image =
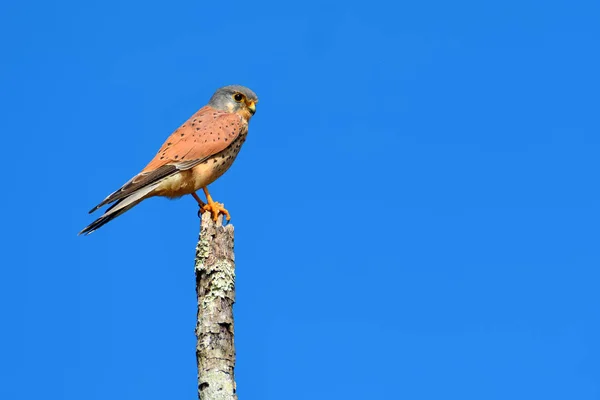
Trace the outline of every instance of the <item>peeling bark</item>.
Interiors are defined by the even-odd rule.
[[[205,212],[202,217],[200,236],[196,250],[195,268],[198,309],[196,331],[197,340],[196,351],[198,370],[198,395],[200,400],[237,400],[236,387],[234,376],[235,357],[234,336],[233,305],[235,301],[235,268],[233,247],[234,243],[234,229],[232,225],[222,227],[222,215],[214,223],[209,212]]]

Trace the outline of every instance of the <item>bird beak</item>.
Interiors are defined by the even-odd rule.
[[[247,105],[249,110],[250,110],[251,114],[254,115],[256,110],[255,102],[253,101],[252,101]]]

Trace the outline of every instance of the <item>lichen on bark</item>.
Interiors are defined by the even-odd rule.
[[[200,400],[237,400],[236,387],[234,376],[235,357],[234,336],[233,305],[235,301],[235,268],[233,247],[234,243],[234,229],[232,225],[222,226],[222,216],[215,223],[211,218],[209,213],[204,213],[202,217],[200,235],[196,251],[196,258],[195,267],[198,310],[196,330],[197,342],[196,348],[198,371],[198,395]]]

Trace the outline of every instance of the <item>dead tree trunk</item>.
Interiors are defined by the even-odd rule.
[[[202,217],[199,241],[196,250],[195,268],[198,309],[196,330],[197,342],[196,350],[198,370],[198,395],[200,400],[237,400],[236,385],[234,378],[235,355],[234,336],[233,305],[235,301],[235,270],[233,246],[234,242],[234,229],[232,225],[222,227],[222,216],[214,223],[209,212],[205,212]]]

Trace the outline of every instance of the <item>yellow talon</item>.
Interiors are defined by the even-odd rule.
[[[206,196],[207,200],[207,204],[201,207],[202,210],[211,212],[214,221],[216,222],[220,213],[226,216],[226,221],[230,221],[231,218],[229,212],[225,209],[223,204],[214,201],[210,195],[206,187],[203,190]]]
[[[208,202],[210,203],[204,205],[202,208],[203,211],[207,211],[211,212],[214,221],[216,222],[220,213],[224,215],[225,215],[227,221],[230,221],[231,218],[229,212],[225,209],[223,204],[222,203],[214,202]]]

